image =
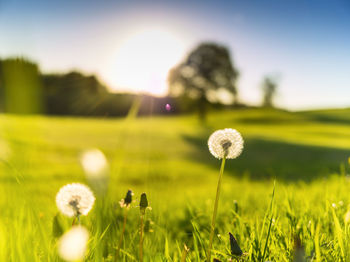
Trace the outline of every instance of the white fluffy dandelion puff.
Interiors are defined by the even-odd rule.
[[[62,259],[63,259],[67,261],[82,261],[85,255],[86,251],[87,242],[89,238],[89,233],[86,228],[85,228],[81,226],[73,226],[72,228],[61,237],[58,243],[58,253]]]
[[[222,160],[225,156],[226,159],[233,159],[238,157],[241,153],[243,149],[243,145],[244,143],[243,139],[241,135],[238,131],[234,129],[226,128],[227,129],[219,130],[215,131],[209,138],[208,143],[209,150],[211,154],[215,157]]]
[[[63,186],[56,195],[56,204],[59,210],[65,215],[69,217],[83,215],[87,215],[92,208],[95,200],[95,198],[91,190],[86,186],[82,184],[77,183],[74,183]]]

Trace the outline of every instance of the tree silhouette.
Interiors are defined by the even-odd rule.
[[[234,67],[230,57],[230,53],[226,47],[215,43],[202,43],[192,51],[188,55],[183,62],[171,69],[168,76],[169,92],[171,96],[182,96],[191,98],[197,103],[199,115],[202,120],[205,120],[208,102],[223,103],[222,98],[231,98],[231,103],[236,102],[237,96],[236,81],[238,76],[238,72]]]
[[[274,107],[273,102],[273,100],[276,94],[277,88],[277,83],[276,79],[270,76],[268,76],[264,78],[262,87],[263,93],[263,97],[262,106],[265,107]]]
[[[90,115],[94,113],[97,106],[104,100],[102,100],[108,92],[105,86],[102,85],[95,76],[91,75],[86,76],[79,72],[70,72],[66,74],[51,74],[42,76],[42,82],[43,82],[46,105],[48,113],[61,114],[86,115]]]

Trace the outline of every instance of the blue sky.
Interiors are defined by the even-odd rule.
[[[350,106],[350,2],[346,1],[315,0],[223,1],[162,1],[104,0],[100,1],[80,0],[71,1],[67,0],[53,1],[0,0],[0,57],[17,56],[26,56],[39,63],[43,72],[58,72],[79,69],[88,73],[96,73],[110,88],[118,88],[117,72],[122,67],[133,67],[121,59],[120,50],[135,51],[124,48],[130,45],[137,49],[137,34],[149,36],[155,35],[139,33],[161,28],[166,37],[157,44],[169,46],[162,51],[169,54],[168,61],[160,61],[155,67],[179,62],[191,48],[202,41],[215,41],[225,44],[230,48],[234,62],[241,74],[238,84],[241,100],[254,104],[260,103],[261,98],[260,85],[263,77],[267,74],[278,75],[280,86],[277,103],[291,109]],[[123,88],[128,89],[127,82],[123,82]],[[115,65],[115,60],[122,61],[120,65]],[[134,64],[138,62],[130,59]],[[159,86],[160,91],[165,88]],[[142,70],[141,64],[138,70]]]

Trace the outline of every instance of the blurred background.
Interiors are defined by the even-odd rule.
[[[68,178],[68,173],[76,173],[79,178],[78,166],[62,169],[62,164],[77,163],[78,153],[88,148],[99,148],[105,151],[119,173],[127,172],[131,183],[141,183],[141,173],[155,178],[176,177],[180,171],[179,164],[186,163],[184,173],[196,173],[195,163],[204,166],[207,173],[218,164],[207,151],[206,140],[212,131],[219,128],[232,127],[241,131],[246,141],[246,152],[227,170],[236,176],[256,178],[277,177],[289,180],[307,180],[337,172],[344,172],[350,147],[350,25],[350,5],[348,1],[299,0],[291,1],[146,1],[85,1],[0,0],[0,105],[1,117],[2,159],[11,159],[8,152],[23,152],[12,158],[26,175],[34,170],[49,174],[48,165],[57,165],[57,174]],[[46,119],[44,115],[61,116],[60,121],[52,117]],[[123,119],[134,119],[134,122],[122,122]],[[128,164],[135,161],[135,170]],[[163,171],[175,168],[171,174]],[[76,121],[63,116],[74,117]],[[38,155],[31,156],[37,150]]]

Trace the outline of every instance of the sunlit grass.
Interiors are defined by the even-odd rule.
[[[88,183],[78,159],[86,149],[98,148],[104,152],[110,164],[111,174],[108,194],[104,197],[97,197],[95,206],[89,215],[81,218],[81,223],[89,229],[91,235],[87,257],[87,261],[113,261],[123,224],[123,212],[118,203],[125,195],[126,189],[133,189],[137,203],[142,192],[146,192],[152,211],[147,213],[144,223],[143,250],[144,261],[179,261],[186,254],[187,261],[204,260],[207,250],[217,174],[221,162],[211,158],[206,142],[211,132],[219,128],[232,127],[238,129],[248,144],[240,159],[226,163],[217,218],[215,238],[212,255],[225,261],[229,258],[229,231],[233,234],[244,253],[243,260],[259,261],[263,256],[265,261],[290,261],[293,256],[294,236],[300,237],[308,260],[323,261],[340,261],[348,255],[346,245],[350,243],[348,227],[344,220],[350,203],[349,192],[350,183],[346,175],[350,170],[346,163],[350,145],[350,126],[345,122],[312,119],[309,115],[249,110],[209,115],[208,127],[202,127],[193,116],[144,118],[126,124],[119,120],[0,116],[1,155],[0,196],[0,261],[58,261],[56,241],[52,231],[53,218],[58,212],[55,202],[56,192],[65,184],[75,182]],[[127,225],[120,253],[121,261],[137,261],[139,257],[140,236],[139,227],[140,211],[135,202],[128,212]],[[300,175],[286,180],[288,162]],[[273,202],[273,211],[266,213],[270,206],[274,177],[277,181]],[[65,231],[72,225],[71,218],[59,217]],[[300,153],[307,158],[307,162],[297,162]],[[253,154],[259,150],[262,142],[264,154]],[[189,251],[184,251],[184,245],[188,246]],[[258,121],[264,117],[271,120]]]

